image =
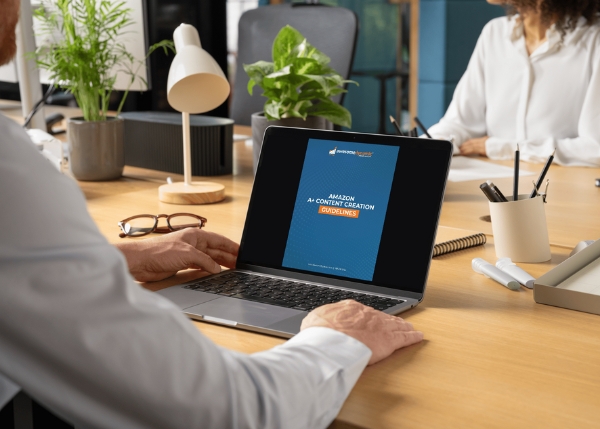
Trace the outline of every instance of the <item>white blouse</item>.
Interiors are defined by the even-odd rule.
[[[469,139],[487,136],[486,147],[487,156],[492,159],[512,159],[518,142],[522,161],[544,162],[556,147],[555,162],[562,165],[600,167],[600,22],[589,26],[584,18],[580,18],[576,27],[562,38],[553,25],[547,32],[547,40],[530,55],[527,53],[522,25],[517,17],[491,20],[482,31],[466,71],[459,82],[448,110],[440,122],[428,130],[434,138],[449,139],[454,142],[456,154],[460,145]]]

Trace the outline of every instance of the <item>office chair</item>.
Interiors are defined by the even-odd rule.
[[[350,74],[355,51],[358,30],[358,20],[354,12],[344,8],[313,4],[303,4],[295,3],[260,7],[246,12],[240,17],[238,37],[238,52],[231,107],[231,118],[239,125],[251,125],[251,114],[262,111],[266,99],[262,95],[261,89],[255,85],[252,96],[248,94],[247,87],[249,79],[243,68],[243,64],[251,64],[259,60],[272,61],[272,43],[279,31],[286,25],[290,25],[302,33],[310,43],[331,58],[330,66],[347,80]],[[342,102],[344,94],[340,94],[331,99],[338,103]]]

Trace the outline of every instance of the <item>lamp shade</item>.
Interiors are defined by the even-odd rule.
[[[212,56],[202,49],[198,32],[192,25],[182,24],[175,31],[173,36],[177,53],[170,67],[167,85],[167,96],[169,104],[177,111],[191,113],[203,113],[218,107],[226,100],[230,92],[230,86],[222,70]]]

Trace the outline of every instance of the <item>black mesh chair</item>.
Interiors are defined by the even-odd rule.
[[[350,76],[358,31],[358,20],[354,12],[344,8],[312,4],[300,4],[296,3],[266,6],[244,12],[239,22],[238,52],[230,115],[237,125],[251,125],[251,114],[262,111],[266,100],[262,95],[261,89],[255,85],[252,96],[248,95],[247,86],[249,79],[243,68],[243,64],[250,64],[260,60],[272,61],[272,44],[278,32],[286,25],[290,25],[302,33],[310,43],[331,58],[330,66],[346,79]],[[344,93],[332,98],[334,102],[342,103]]]

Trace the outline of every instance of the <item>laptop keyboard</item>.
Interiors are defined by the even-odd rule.
[[[310,311],[319,306],[347,299],[352,299],[363,304],[382,311],[406,301],[395,299],[337,289],[256,275],[234,271],[229,273],[184,286],[184,288],[237,298],[306,311]]]

